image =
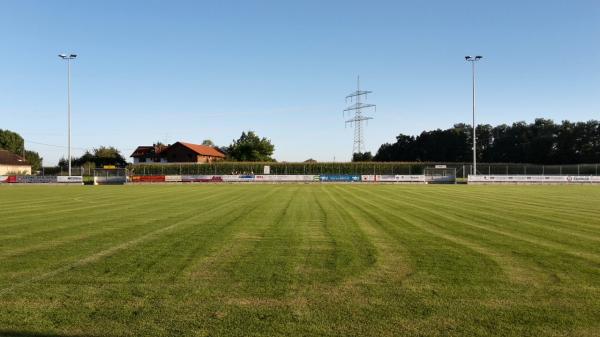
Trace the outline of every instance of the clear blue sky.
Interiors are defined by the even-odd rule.
[[[600,119],[600,1],[579,1],[279,1],[20,1],[0,1],[0,128],[17,131],[28,141],[27,147],[42,153],[46,165],[56,163],[67,149],[33,143],[66,146],[66,65],[55,55],[64,51],[80,54],[72,69],[73,154],[101,145],[115,145],[128,157],[134,147],[160,141],[200,142],[208,137],[220,145],[227,145],[244,130],[253,130],[275,142],[277,160],[300,161],[310,157],[320,160],[347,160],[351,157],[353,130],[344,126],[345,95],[354,89],[358,73],[365,88],[375,92],[368,99],[378,107],[365,133],[367,150],[375,152],[381,143],[392,142],[399,133],[416,134],[425,129],[446,128],[457,122],[470,122],[470,67],[462,57],[471,53],[485,56],[478,66],[479,122],[494,124],[545,117],[558,121]]]

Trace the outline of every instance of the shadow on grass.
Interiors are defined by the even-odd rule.
[[[0,330],[0,337],[101,337],[97,335],[83,334],[68,334],[45,332],[24,331],[12,330]],[[106,335],[102,337],[107,337]]]

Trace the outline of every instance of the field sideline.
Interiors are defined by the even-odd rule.
[[[350,336],[600,336],[600,186],[334,185],[319,184],[247,185],[192,185],[94,186],[0,186],[0,336]]]

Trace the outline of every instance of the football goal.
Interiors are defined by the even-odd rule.
[[[430,184],[456,184],[456,168],[448,168],[443,165],[438,165],[435,167],[429,167],[424,169],[424,173],[426,182]]]
[[[121,185],[127,183],[127,169],[123,168],[109,167],[101,168],[94,169],[94,185]]]

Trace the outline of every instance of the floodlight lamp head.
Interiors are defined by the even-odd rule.
[[[74,59],[77,57],[77,54],[59,54],[58,56],[63,59],[65,60],[69,60]]]
[[[474,59],[478,60],[482,58],[482,56],[478,56],[480,55],[474,57],[476,58]]]
[[[469,61],[472,57],[470,56],[465,56],[465,60]]]

